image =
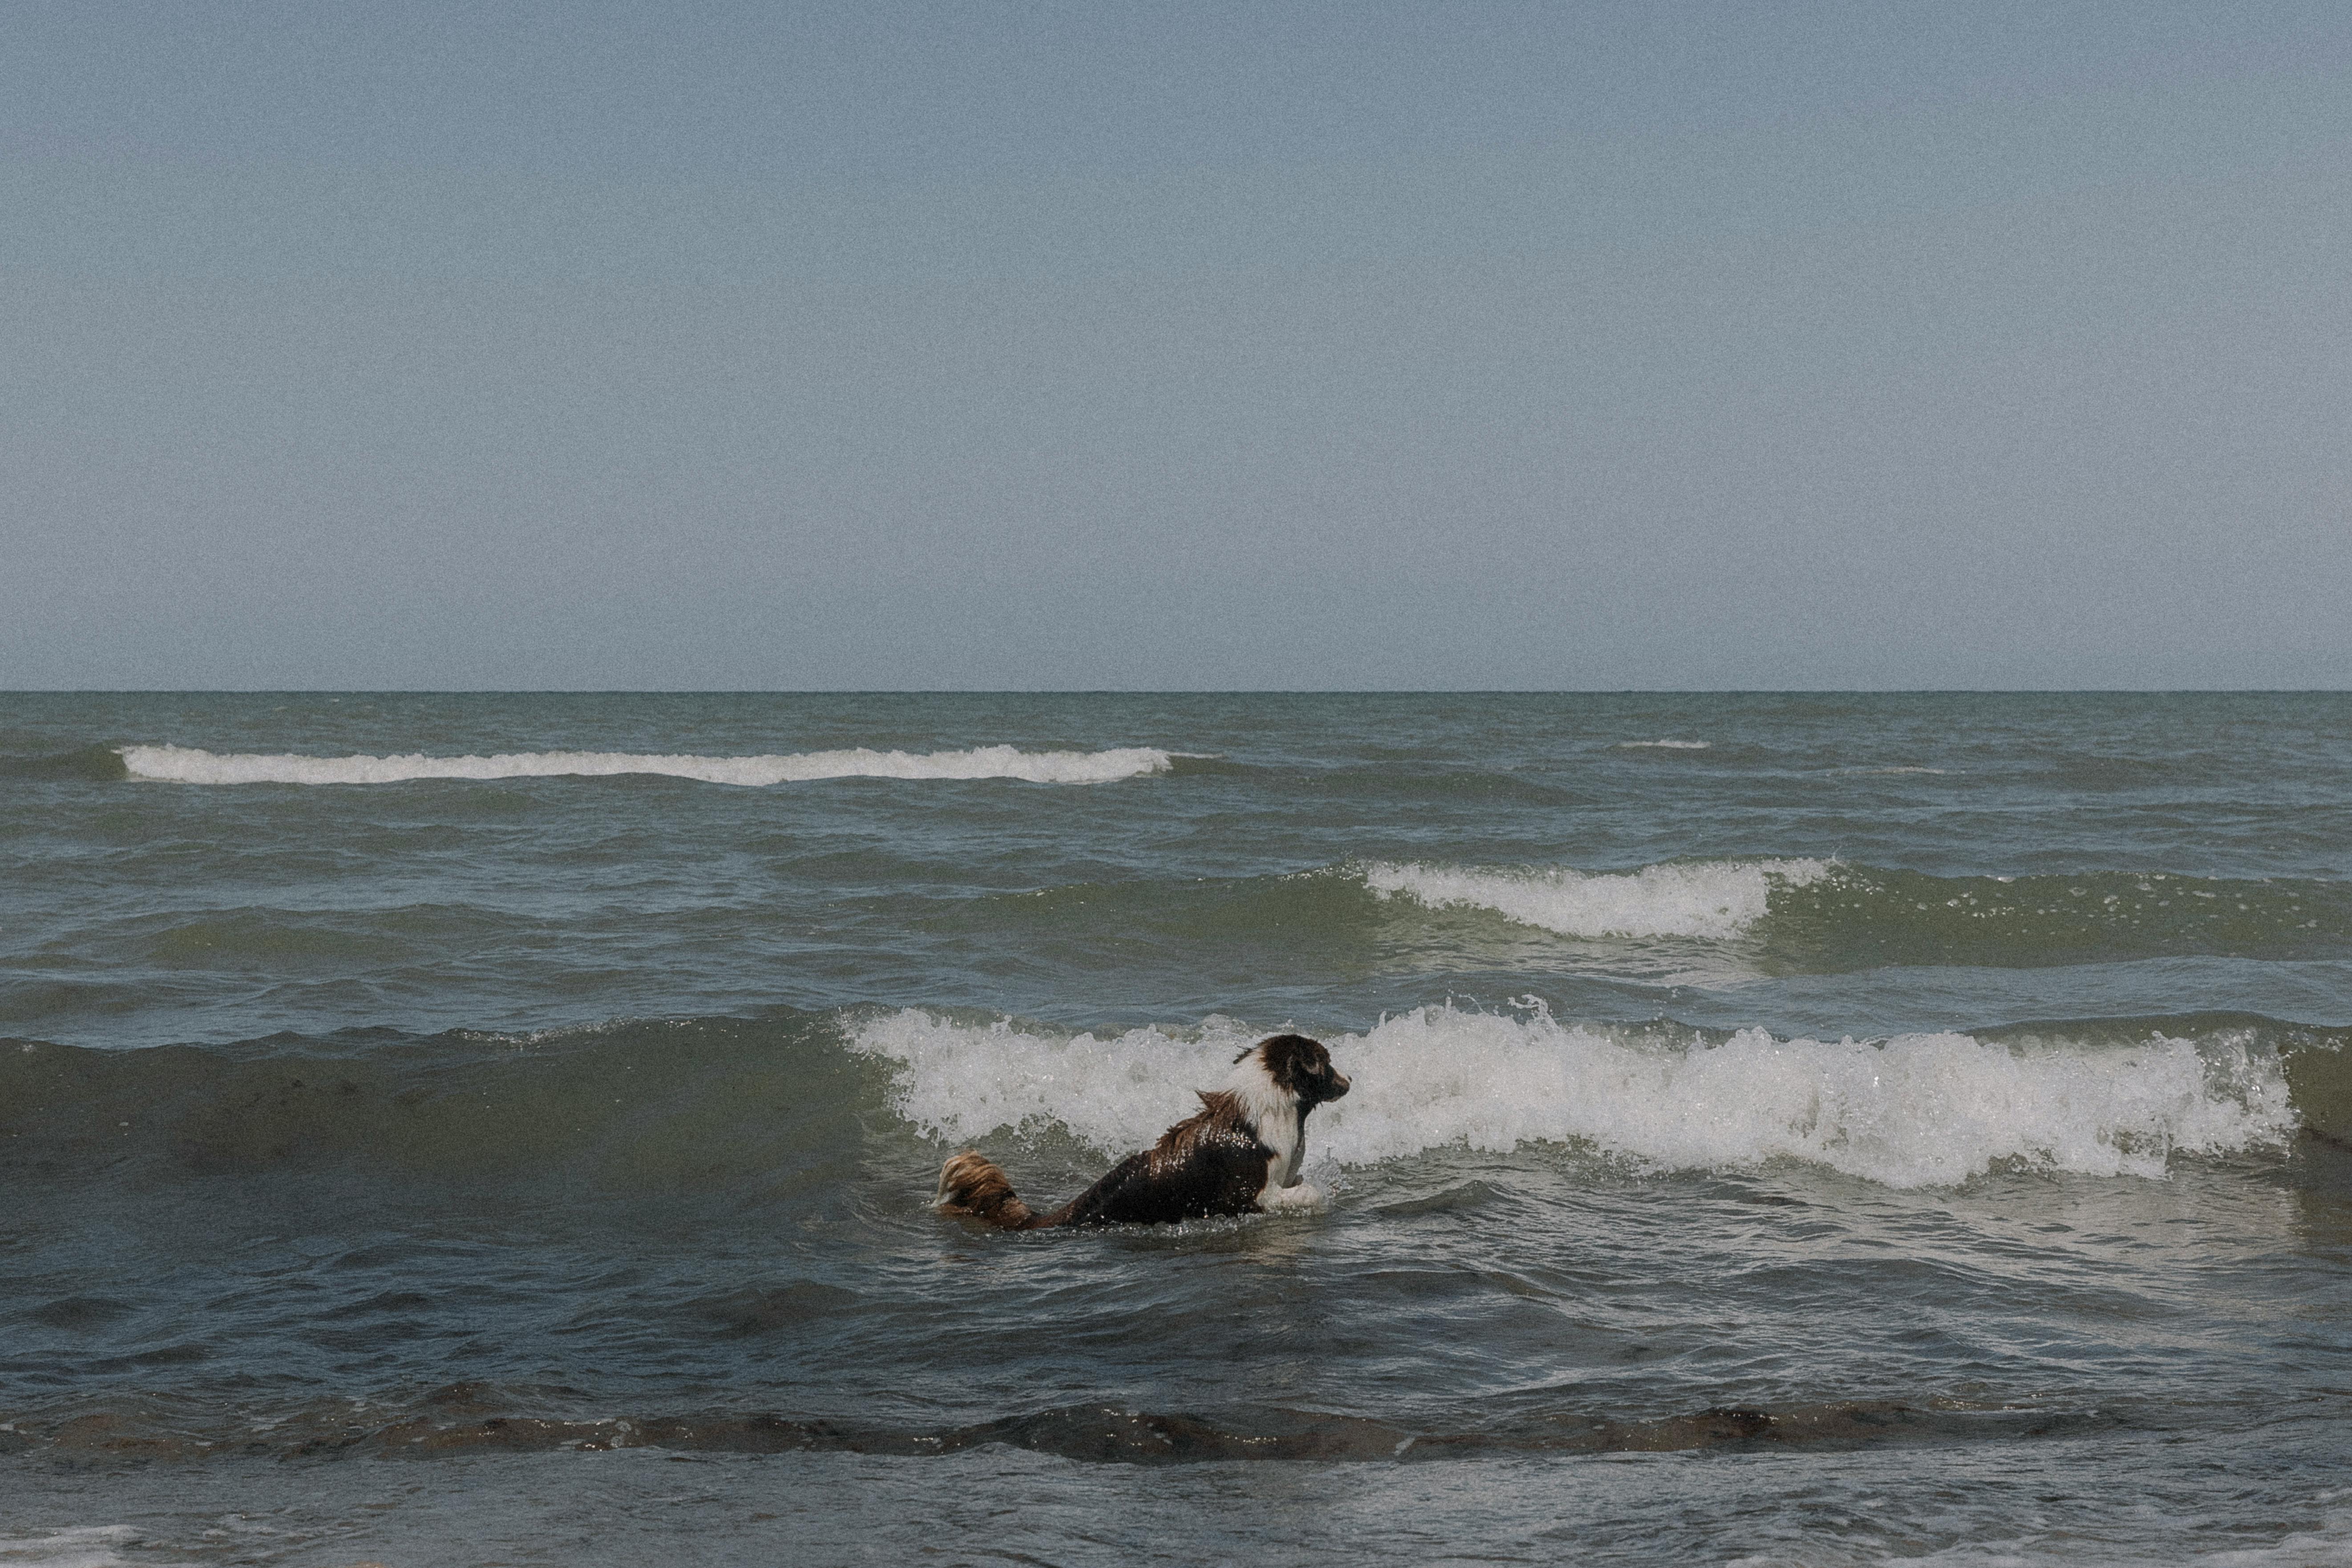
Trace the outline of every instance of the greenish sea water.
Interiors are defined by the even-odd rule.
[[[41,694],[0,694],[0,1563],[1332,1561],[2338,1563],[2352,1550],[2352,694],[1462,695]],[[1324,1038],[1357,1090],[1309,1121],[1307,1173],[1331,1196],[1323,1213],[1084,1235],[980,1235],[928,1209],[940,1159],[982,1146],[1033,1196],[1059,1199],[1180,1116],[1242,1045],[1278,1026]]]

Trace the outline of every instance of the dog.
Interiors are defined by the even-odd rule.
[[[1017,1195],[1002,1168],[975,1151],[963,1151],[943,1163],[935,1207],[940,1212],[1010,1230],[1111,1224],[1167,1224],[1210,1216],[1317,1206],[1322,1196],[1298,1178],[1307,1115],[1314,1107],[1346,1096],[1351,1082],[1335,1070],[1325,1045],[1301,1035],[1271,1036],[1241,1053],[1223,1089],[1197,1091],[1204,1109],[1170,1129],[1151,1149],[1131,1155],[1069,1203],[1047,1214],[1035,1214]]]

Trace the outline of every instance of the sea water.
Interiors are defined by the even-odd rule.
[[[2325,695],[0,695],[0,1563],[1326,1562],[2352,1563],[2352,696]],[[1186,1112],[1254,1038],[1282,1027],[1324,1038],[1356,1089],[1309,1119],[1306,1173],[1328,1197],[1320,1212],[1073,1234],[984,1233],[929,1208],[940,1160],[978,1146],[1034,1201],[1058,1202]]]

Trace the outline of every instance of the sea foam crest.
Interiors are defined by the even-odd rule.
[[[65,1527],[43,1533],[19,1536],[0,1536],[0,1563],[37,1565],[41,1568],[111,1568],[132,1562],[117,1549],[139,1545],[141,1533],[131,1525]]]
[[[1012,779],[1042,784],[1099,784],[1165,771],[1171,766],[1171,753],[1153,748],[1124,748],[1096,752],[1023,752],[1008,745],[923,753],[865,749],[751,756],[562,752],[453,756],[408,755],[320,757],[292,754],[226,754],[171,745],[122,747],[125,770],[133,779],[208,784],[269,783],[308,784],[384,784],[417,780],[496,780],[535,777],[658,774],[733,785],[757,786],[849,777],[929,780]]]
[[[1318,1110],[1310,1127],[1309,1163],[1361,1167],[1451,1145],[1502,1154],[1530,1143],[1580,1143],[1669,1169],[1727,1169],[1794,1159],[1898,1188],[1955,1184],[2008,1160],[2079,1174],[2161,1176],[2172,1152],[2219,1154],[2279,1142],[2296,1125],[2276,1058],[2232,1043],[2155,1037],[2133,1048],[2053,1047],[2022,1050],[1955,1033],[1900,1037],[1884,1042],[1782,1040],[1753,1029],[1722,1043],[1671,1046],[1555,1021],[1538,1006],[1515,1016],[1441,1006],[1388,1018],[1362,1036],[1324,1037],[1355,1087],[1347,1099]],[[852,1047],[898,1063],[898,1111],[927,1134],[961,1144],[997,1131],[1056,1123],[1108,1156],[1140,1149],[1196,1106],[1191,1090],[1222,1084],[1234,1055],[1265,1032],[1220,1017],[1177,1036],[1157,1029],[1059,1037],[955,1023],[911,1009],[869,1019],[853,1033]]]
[[[1659,864],[1628,873],[1592,874],[1564,868],[1489,868],[1409,863],[1374,863],[1364,869],[1366,884],[1382,898],[1405,897],[1433,908],[1481,908],[1517,921],[1575,937],[1685,937],[1723,940],[1737,937],[1766,913],[1773,885],[1802,886],[1827,874],[1834,863],[1813,858]]]

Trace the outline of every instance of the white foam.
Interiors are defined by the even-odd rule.
[[[1150,1143],[1171,1123],[1199,1108],[1193,1090],[1223,1086],[1237,1055],[1266,1032],[1215,1017],[1180,1034],[1142,1028],[1112,1037],[1048,1035],[1017,1030],[1006,1020],[984,1026],[962,1025],[908,1008],[866,1020],[849,1034],[851,1048],[898,1062],[899,1114],[927,1133],[949,1142],[970,1142],[1000,1129],[1034,1131],[1054,1122],[1098,1150],[1123,1153]]]
[[[1365,868],[1367,885],[1380,897],[1407,897],[1433,908],[1465,907],[1487,909],[1518,922],[1576,937],[1692,937],[1721,940],[1737,937],[1766,912],[1773,885],[1805,885],[1830,871],[1832,862],[1809,859],[1664,863],[1622,874],[1589,874],[1564,868],[1493,868],[1377,862]]]
[[[453,756],[404,755],[320,757],[292,754],[227,754],[163,744],[124,747],[121,752],[129,774],[135,779],[207,784],[270,783],[306,784],[384,784],[417,780],[495,780],[534,777],[657,774],[744,787],[850,777],[929,780],[1012,779],[1044,784],[1099,784],[1165,771],[1171,765],[1171,752],[1150,748],[1122,748],[1092,752],[1024,752],[1009,745],[919,753],[860,749],[791,754],[740,756],[562,752]]]
[[[1710,742],[1677,739],[1659,739],[1645,741],[1628,741],[1619,742],[1617,749],[1705,750],[1712,748]]]
[[[1749,1168],[1775,1159],[1804,1162],[1898,1188],[1955,1184],[2011,1160],[2054,1171],[2105,1176],[2161,1177],[2174,1153],[2220,1154],[2279,1143],[2295,1125],[2276,1059],[2228,1041],[2156,1038],[2128,1048],[2046,1047],[2024,1051],[1957,1034],[1904,1036],[1883,1042],[1783,1040],[1752,1029],[1721,1044],[1673,1047],[1557,1022],[1533,1004],[1517,1016],[1433,1007],[1387,1019],[1362,1036],[1324,1037],[1355,1089],[1310,1121],[1308,1163],[1362,1167],[1451,1146],[1501,1154],[1532,1144],[1576,1143],[1674,1170]],[[1054,1123],[1109,1156],[1140,1148],[1196,1106],[1191,1090],[1222,1083],[1234,1054],[1267,1031],[1215,1017],[1191,1030],[1062,1037],[953,1023],[911,1009],[870,1019],[853,1032],[852,1047],[897,1062],[898,1114],[927,1133],[954,1143]]]
[[[135,1544],[140,1539],[139,1531],[129,1524],[68,1528],[45,1534],[16,1537],[0,1536],[0,1564],[37,1564],[41,1568],[111,1568],[133,1561],[121,1554],[120,1548]]]

